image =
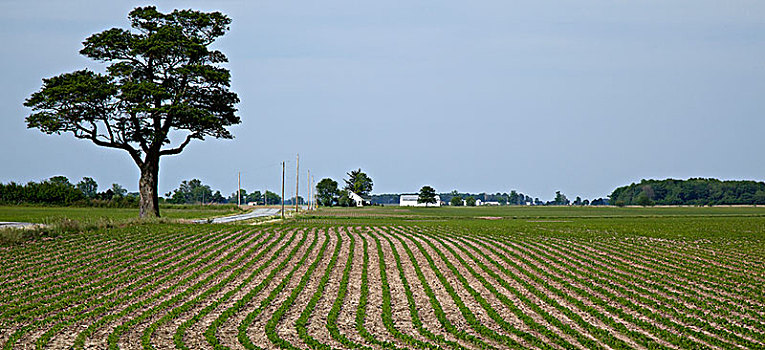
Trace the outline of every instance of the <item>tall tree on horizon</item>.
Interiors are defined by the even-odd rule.
[[[432,204],[436,204],[437,202],[436,197],[436,193],[435,189],[430,186],[426,186],[428,185],[422,187],[418,195],[418,199],[417,202],[419,203]]]
[[[230,19],[219,12],[208,13],[190,10],[175,10],[165,15],[152,6],[134,8],[128,15],[133,30],[114,28],[92,35],[85,40],[80,54],[108,65],[104,74],[85,69],[44,79],[41,90],[32,94],[23,104],[34,112],[26,118],[27,128],[36,128],[47,134],[72,133],[76,138],[88,140],[99,146],[124,150],[128,153],[140,170],[139,188],[140,196],[139,206],[141,217],[159,216],[157,189],[160,157],[180,154],[193,139],[203,140],[207,137],[230,139],[234,137],[225,127],[241,123],[234,105],[239,102],[238,95],[230,90],[230,72],[219,65],[228,61],[225,55],[208,47],[229,29]],[[172,146],[170,138],[182,140]]]
[[[316,196],[318,199],[320,205],[325,206],[331,207],[337,201],[340,194],[338,187],[338,183],[330,178],[323,178],[316,186]]]
[[[348,178],[344,180],[346,184],[345,189],[349,191],[353,192],[361,196],[368,195],[372,190],[373,186],[373,182],[371,178],[359,168],[358,170],[354,170],[348,173],[347,172]]]

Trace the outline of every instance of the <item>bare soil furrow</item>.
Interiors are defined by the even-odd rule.
[[[276,328],[278,336],[295,346],[301,348],[306,348],[307,346],[299,336],[295,324],[297,320],[313,295],[313,291],[317,289],[321,279],[326,272],[336,246],[341,244],[332,228],[324,232],[320,232],[320,235],[329,235],[324,238],[329,239],[329,243],[323,256],[321,257],[317,266],[308,279],[307,283],[299,293],[298,296],[282,317]],[[326,313],[322,314],[326,317]]]
[[[45,327],[36,326],[31,332],[22,336],[19,340],[20,344],[36,342],[37,338],[59,322],[64,322],[80,314],[85,313],[101,305],[110,301],[110,296],[115,295],[126,288],[139,288],[140,284],[147,283],[151,278],[153,272],[142,274],[145,270],[138,269],[119,276],[114,276],[109,280],[109,284],[102,286],[99,290],[91,291],[87,290],[88,298],[78,298],[79,294],[71,295],[67,299],[60,301],[66,303],[67,309],[55,309],[54,312],[46,314],[39,319],[41,323],[45,323]],[[177,262],[170,260],[168,256],[175,256],[178,252],[168,252],[168,254],[157,256],[155,260],[160,261],[165,261],[171,266]]]
[[[118,345],[121,348],[142,348],[142,336],[147,327],[174,308],[204,292],[205,288],[213,284],[231,273],[233,269],[230,265],[233,262],[248,255],[254,255],[253,248],[256,244],[256,240],[249,240],[242,245],[238,247],[239,251],[234,251],[225,255],[221,254],[220,258],[208,263],[204,267],[200,267],[197,271],[207,267],[210,269],[197,276],[187,283],[185,288],[178,288],[160,302],[153,303],[153,306],[149,308],[143,308],[144,311],[135,317],[129,317],[130,320],[140,320],[131,324],[129,328],[122,332],[119,338]]]
[[[415,270],[415,266],[408,257],[402,244],[398,237],[393,234],[385,234],[384,236],[393,243],[393,247],[399,255],[402,265],[404,275],[410,287],[417,311],[418,316],[422,323],[423,328],[435,336],[444,339],[439,343],[453,343],[465,348],[474,348],[475,345],[465,340],[459,339],[444,329],[439,320],[435,312],[425,291],[425,287],[419,279]]]
[[[274,237],[267,241],[259,239],[258,244],[262,244],[262,248],[255,250],[248,260],[242,261],[237,267],[246,267],[246,269],[239,271],[234,271],[238,274],[230,278],[221,276],[211,281],[210,288],[203,288],[202,293],[208,294],[202,300],[191,299],[193,303],[189,302],[188,306],[184,305],[184,311],[173,316],[171,321],[161,324],[154,332],[150,342],[158,348],[163,344],[173,344],[175,333],[179,326],[210,304],[221,298],[229,291],[235,288],[243,282],[248,276],[262,265],[267,260],[257,257],[267,254],[272,249],[279,249],[277,248],[269,248],[269,243],[283,236],[279,234],[274,234]],[[199,348],[198,345],[207,345],[206,341],[203,341],[190,348]],[[216,292],[208,293],[208,291],[212,287],[219,288]]]
[[[17,308],[22,309],[25,313],[34,312],[36,308],[30,308],[26,306],[37,304],[42,308],[47,304],[54,303],[63,298],[70,297],[73,289],[84,291],[92,290],[112,281],[122,275],[135,272],[136,269],[146,268],[151,265],[155,266],[176,257],[178,252],[165,253],[163,259],[157,259],[159,253],[167,252],[174,243],[169,240],[157,246],[147,246],[145,250],[133,252],[129,251],[122,251],[113,255],[103,257],[100,263],[79,273],[62,276],[63,282],[57,280],[48,281],[39,288],[35,288],[27,291],[23,294],[24,300],[13,305]],[[178,242],[182,247],[187,242]],[[40,305],[41,300],[44,304]]]
[[[512,303],[512,307],[520,310],[523,314],[528,316],[537,324],[552,332],[557,336],[564,340],[569,344],[556,344],[554,340],[534,329],[516,316],[514,311],[510,309],[510,306],[501,301],[502,309],[496,309],[504,315],[513,314],[517,320],[517,328],[528,332],[544,342],[548,344],[555,344],[555,346],[568,347],[571,345],[582,347],[575,339],[555,326],[549,323],[539,314],[530,308],[519,298],[512,291],[508,290],[503,286],[492,283],[497,292],[503,296]],[[471,257],[466,254],[467,250],[465,250],[462,244],[459,244],[448,238],[444,237],[443,239],[439,239],[444,248],[449,249],[459,255],[462,261],[466,262],[471,271],[490,283],[493,279]],[[487,263],[481,262],[485,265]],[[494,270],[495,273],[499,271]]]
[[[330,234],[335,237],[334,233],[339,234],[342,241],[340,253],[335,266],[330,275],[325,287],[324,291],[316,304],[310,311],[310,315],[307,322],[306,328],[308,335],[320,343],[335,348],[343,348],[342,344],[332,338],[327,331],[327,318],[333,306],[335,297],[340,285],[347,256],[352,253],[350,250],[350,238],[345,228],[338,227],[331,229]],[[312,291],[308,287],[307,291]]]
[[[474,258],[483,264],[497,276],[494,280],[501,281],[509,286],[497,285],[504,291],[522,297],[526,300],[523,304],[517,303],[527,313],[539,316],[541,312],[549,315],[547,320],[552,319],[556,321],[557,327],[550,326],[557,334],[575,345],[583,347],[593,347],[592,341],[597,342],[595,337],[559,309],[554,306],[548,299],[542,299],[537,293],[533,292],[530,288],[538,289],[531,285],[525,285],[514,278],[519,274],[510,273],[509,276],[504,270],[500,269],[499,257],[492,258],[493,254],[487,249],[460,238],[449,234],[449,238],[456,247],[466,247],[465,252],[471,252]],[[530,312],[530,308],[538,308],[540,312]],[[569,332],[563,332],[561,328],[566,328]],[[575,335],[579,340],[572,339]],[[586,346],[580,343],[588,344]]]
[[[644,251],[641,255],[632,252],[625,254],[621,253],[617,247],[608,247],[601,244],[600,248],[607,252],[609,258],[632,264],[636,269],[643,270],[653,275],[672,276],[671,283],[678,289],[691,289],[691,294],[700,294],[707,298],[713,298],[722,302],[738,303],[740,307],[752,308],[754,306],[761,317],[765,317],[765,304],[754,299],[763,297],[750,295],[745,297],[729,292],[727,286],[740,290],[733,276],[711,277],[699,269],[691,270],[677,264],[678,258],[671,259],[657,255],[650,257],[646,256]],[[747,303],[747,307],[739,303]],[[696,282],[703,279],[704,283]]]
[[[285,277],[290,274],[291,266],[295,264],[300,260],[307,257],[309,252],[309,248],[313,248],[317,239],[316,233],[299,230],[298,233],[301,236],[296,241],[296,246],[282,251],[277,261],[274,262],[266,277],[257,285],[251,284],[247,291],[243,290],[235,295],[231,300],[236,300],[225,312],[242,302],[243,298],[249,295],[253,296],[244,303],[241,309],[233,309],[234,313],[225,317],[225,318],[217,329],[215,336],[221,345],[229,348],[240,349],[242,346],[238,338],[239,328],[242,323],[250,313],[255,311],[260,308],[267,296],[272,293]],[[258,293],[253,293],[258,286],[260,286]],[[294,252],[294,255],[290,257],[290,252]],[[270,276],[271,280],[265,280]],[[217,317],[222,317],[223,313]]]
[[[308,269],[310,264],[319,256],[320,247],[325,240],[324,234],[315,230],[311,235],[315,237],[315,243],[310,243],[315,247],[308,253],[306,261],[296,269],[282,291],[276,295],[271,301],[253,321],[248,328],[246,333],[252,343],[257,346],[266,349],[272,348],[274,346],[269,340],[265,331],[267,323],[274,313],[289,296],[290,292],[299,284],[300,280]],[[275,283],[280,283],[281,279]]]
[[[619,312],[623,312],[627,316],[633,319],[650,325],[648,329],[653,328],[660,330],[666,331],[670,330],[667,326],[648,318],[632,308],[626,308],[612,298],[626,298],[625,295],[606,285],[599,284],[590,277],[575,272],[569,271],[569,275],[563,275],[559,273],[552,272],[553,276],[565,281],[573,287],[583,291],[584,293],[604,302],[604,304],[601,308],[606,305]],[[672,347],[657,331],[649,331],[632,321],[623,320],[624,316],[614,315],[614,311],[604,310],[619,318],[621,323],[631,330],[645,335],[664,346]],[[554,248],[548,247],[544,250],[535,250],[523,245],[521,242],[513,242],[516,248],[520,249],[551,267],[565,272],[567,270],[563,266],[544,256],[540,255],[543,252],[553,252]],[[613,295],[610,296],[594,290],[589,286],[579,282],[585,281],[602,290]],[[647,310],[643,304],[637,301],[636,308],[642,308]],[[693,341],[699,341],[707,346],[710,344],[692,337]],[[622,286],[613,281],[609,285],[621,287]],[[681,323],[677,323],[681,326],[687,326]]]
[[[492,309],[497,310],[511,327],[517,329],[526,328],[522,331],[529,331],[520,320],[473,276],[455,259],[454,263],[448,262],[456,268],[459,276],[450,269],[441,254],[449,258],[440,248],[436,246],[432,240],[416,235],[411,235],[410,238],[419,242],[425,248],[427,252],[434,260],[437,267],[447,279],[450,285],[454,287],[461,299],[481,324],[502,337],[508,337],[525,348],[529,348],[534,347],[531,343],[499,325],[488,313],[488,311],[466,288],[471,288],[476,291],[479,295],[489,303]],[[460,277],[467,281],[467,285],[460,280]]]
[[[359,334],[356,328],[356,314],[360,301],[361,295],[363,262],[364,258],[363,245],[361,230],[357,228],[345,228],[349,230],[356,244],[353,254],[352,266],[350,272],[347,295],[343,303],[338,316],[337,324],[339,332],[353,342],[360,345],[370,347],[374,345],[369,343],[363,336]]]
[[[607,318],[613,320],[612,316],[593,307],[593,304],[581,296],[569,290],[568,286],[560,283],[551,278],[542,268],[536,265],[531,266],[517,257],[528,260],[528,257],[503,244],[502,242],[487,238],[473,238],[477,242],[481,242],[488,246],[492,246],[501,251],[493,254],[503,266],[537,289],[542,291],[549,298],[569,310],[592,326],[605,331],[614,338],[632,348],[642,348],[632,339],[621,332],[616,330],[597,315],[602,315]],[[597,336],[602,345],[608,346],[602,336]],[[532,266],[540,268],[542,272],[535,270]],[[573,299],[568,301],[564,296]],[[573,301],[582,306],[572,304]],[[505,258],[513,264],[508,264]]]
[[[226,300],[217,299],[218,305],[211,310],[188,327],[185,332],[184,343],[191,349],[195,349],[206,348],[210,346],[205,338],[205,332],[222,313],[231,307],[246,294],[250,292],[254,287],[262,283],[269,274],[283,261],[287,258],[287,252],[291,251],[300,241],[299,236],[303,234],[291,230],[278,244],[270,249],[274,253],[269,252],[263,259],[263,264],[268,263],[268,266],[262,267],[260,263],[258,267],[261,271],[251,279],[248,283],[232,293]],[[205,308],[210,302],[205,302]],[[198,313],[193,316],[197,317]]]
[[[544,246],[548,252],[553,252],[578,263],[589,268],[597,271],[605,276],[602,283],[594,283],[598,286],[605,289],[621,298],[625,298],[629,299],[638,306],[649,310],[654,313],[659,313],[663,316],[684,327],[689,327],[695,329],[698,327],[684,322],[675,317],[652,308],[646,305],[641,301],[633,299],[619,291],[613,290],[608,286],[617,286],[621,288],[626,288],[626,285],[617,282],[620,277],[613,274],[612,272],[620,269],[609,265],[608,269],[598,265],[591,264],[584,258],[577,259],[560,251],[556,248],[551,248],[552,245]],[[750,341],[759,342],[754,339],[718,325],[713,321],[707,320],[690,313],[674,308],[680,315],[705,323],[719,331],[729,332]],[[699,330],[703,333],[719,340],[724,341],[720,336],[712,334],[704,330]],[[659,295],[656,291],[648,290],[648,294]],[[690,304],[685,304],[683,310],[691,309]],[[577,251],[572,251],[574,256],[578,256]],[[664,307],[673,307],[671,305],[663,304]],[[661,325],[656,324],[656,326],[661,328]],[[632,280],[640,280],[638,277]],[[638,285],[633,283],[633,286]]]
[[[367,315],[364,326],[371,334],[381,341],[393,343],[402,348],[406,348],[406,344],[400,340],[395,338],[385,327],[382,316],[383,298],[381,286],[380,267],[380,261],[378,256],[378,252],[372,229],[365,229],[363,233],[369,243],[369,269],[368,275],[370,288],[369,292],[367,308]]]
[[[170,264],[152,272],[138,282],[144,281],[143,285],[135,283],[126,286],[112,296],[118,298],[120,302],[114,305],[108,305],[115,299],[105,298],[106,304],[93,306],[77,315],[85,317],[59,331],[58,335],[51,339],[50,343],[53,348],[72,347],[76,337],[85,337],[79,333],[98,324],[98,329],[91,329],[98,334],[106,335],[115,327],[131,317],[141,312],[137,306],[145,301],[162,297],[169,286],[175,287],[181,281],[195,272],[194,266],[199,264],[203,259],[213,257],[218,246],[224,246],[222,242],[220,245],[211,245],[207,250],[193,250],[175,260]],[[150,307],[154,305],[149,303],[144,305]],[[164,300],[159,298],[156,304]],[[161,285],[156,282],[161,280]]]
[[[503,348],[504,346],[492,339],[488,339],[474,329],[465,317],[457,304],[457,302],[450,294],[447,287],[441,281],[423,253],[429,251],[423,247],[424,252],[414,243],[416,242],[407,237],[397,233],[397,238],[403,239],[406,245],[413,248],[411,249],[415,261],[411,262],[418,265],[425,276],[426,281],[430,284],[433,291],[444,311],[448,320],[459,330],[474,338],[478,339],[482,342],[496,348]],[[450,287],[454,289],[458,297],[465,302],[465,300],[473,300],[471,296],[464,290],[458,291],[447,278],[445,283],[449,283]],[[486,320],[489,316],[482,314],[480,319]],[[437,263],[436,268],[441,271]],[[431,258],[435,260],[433,256],[429,254]],[[473,304],[473,308],[477,307]]]

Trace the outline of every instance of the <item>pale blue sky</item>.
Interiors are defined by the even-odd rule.
[[[227,194],[236,188],[236,172],[240,171],[244,189],[278,188],[281,160],[288,160],[288,195],[294,191],[294,153],[301,153],[301,188],[308,167],[318,179],[328,176],[339,180],[349,170],[360,167],[375,180],[374,193],[412,192],[429,183],[439,191],[506,192],[513,188],[547,201],[560,189],[571,198],[607,196],[613,188],[645,178],[712,177],[765,180],[765,2],[759,1],[575,1],[203,1],[161,1],[158,9],[188,8],[223,11],[233,19],[231,31],[216,44],[230,59],[233,90],[239,93],[242,124],[233,128],[235,140],[195,142],[180,156],[162,158],[159,192],[168,192],[184,179],[198,178]],[[113,27],[127,27],[126,13],[147,2],[2,0],[0,4],[2,79],[0,86],[0,182],[39,180],[61,174],[77,181],[84,176],[94,177],[103,188],[116,181],[135,192],[139,171],[124,152],[104,149],[67,135],[49,136],[25,128],[23,100],[41,86],[41,79],[85,67],[102,68],[77,54],[86,36]]]

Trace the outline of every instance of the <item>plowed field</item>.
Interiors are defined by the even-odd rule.
[[[765,253],[762,249],[762,219],[739,218],[716,226],[710,222],[709,230],[736,230],[736,237],[653,234],[649,229],[610,226],[578,227],[577,223],[529,222],[514,226],[495,221],[471,225],[408,223],[385,225],[290,224],[267,227],[195,225],[142,225],[35,242],[0,249],[2,265],[0,295],[0,344],[6,349],[50,348],[55,349],[189,349],[352,348],[495,349],[518,348],[592,349],[765,348]],[[654,232],[672,231],[672,225],[656,224]]]

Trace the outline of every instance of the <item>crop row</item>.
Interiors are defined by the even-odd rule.
[[[578,233],[576,227],[541,225],[522,231],[504,227],[437,224],[386,226],[297,225],[260,228],[178,225],[125,227],[95,232],[89,240],[78,235],[1,250],[0,257],[10,262],[0,294],[0,343],[4,349],[24,348],[261,349],[271,348],[440,349],[596,349],[765,348],[765,314],[762,279],[746,279],[747,274],[763,276],[762,254],[741,239],[735,246],[711,239],[698,248],[687,241],[618,235],[611,231]]]

